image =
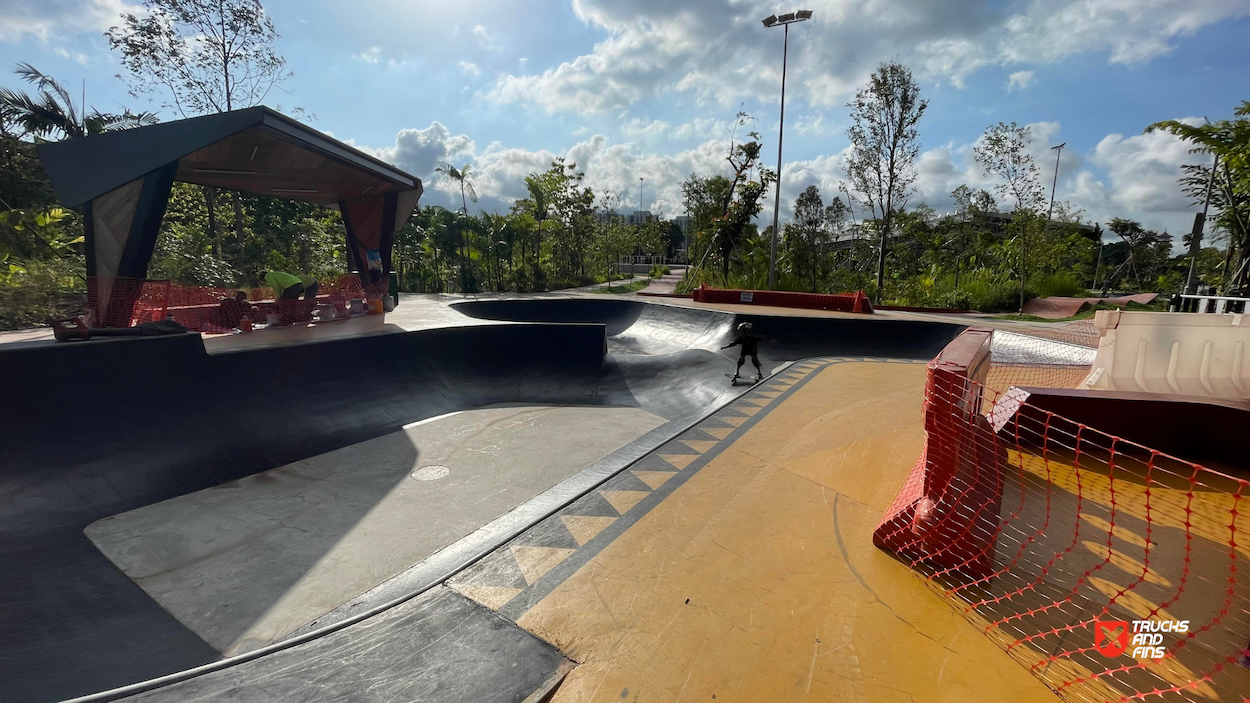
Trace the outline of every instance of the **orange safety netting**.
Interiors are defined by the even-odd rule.
[[[969,330],[930,364],[924,410],[925,450],[875,534],[873,542],[913,568],[931,588],[1066,701],[1240,701],[1250,694],[1247,644],[1250,640],[1250,481],[1119,438],[1030,405],[1026,394],[989,388],[975,379],[984,376],[991,346],[987,330]]]
[[[238,327],[244,316],[256,324],[273,324],[288,325],[311,321],[315,310],[321,305],[321,320],[350,316],[351,301],[383,297],[389,284],[386,279],[364,288],[355,274],[319,281],[315,299],[277,300],[270,288],[228,288],[179,284],[166,280],[153,280],[92,277],[88,279],[88,301],[109,301],[105,310],[99,310],[92,304],[87,323],[93,327],[129,327],[156,320],[171,318],[193,331],[223,333]],[[247,304],[231,303],[235,298],[240,290],[247,295]]]

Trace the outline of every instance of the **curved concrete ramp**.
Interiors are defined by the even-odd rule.
[[[51,701],[133,683],[214,662],[220,655],[151,599],[96,549],[82,531],[99,520],[386,435],[418,420],[494,404],[621,405],[642,408],[667,422],[556,495],[552,507],[515,510],[489,538],[499,544],[653,448],[745,390],[728,387],[737,350],[719,351],[736,322],[750,319],[767,339],[761,353],[769,366],[817,354],[884,355],[907,359],[928,359],[963,327],[921,322],[744,316],[635,301],[575,300],[472,302],[456,308],[479,318],[533,322],[537,324],[473,326],[359,338],[208,356],[198,336],[119,340],[0,351],[0,361],[14,382],[0,411],[0,424],[16,429],[0,462],[0,587],[7,605],[0,610],[0,700]],[[390,646],[374,639],[389,630],[377,623],[360,622],[337,633],[357,651]],[[261,692],[273,671],[258,664],[255,673],[213,680]],[[351,681],[362,672],[331,647],[318,650],[344,667],[324,666]],[[444,576],[486,550],[484,541],[444,563]]]

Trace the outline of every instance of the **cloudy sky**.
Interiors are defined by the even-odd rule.
[[[452,204],[452,188],[432,174],[439,160],[474,164],[481,208],[501,210],[524,192],[522,178],[562,155],[579,164],[593,187],[622,195],[625,202],[672,215],[682,212],[679,184],[688,174],[723,172],[729,124],[740,108],[759,118],[767,162],[776,159],[782,32],[759,24],[769,14],[797,9],[767,0],[484,0],[429,2],[409,0],[266,0],[265,5],[282,35],[279,47],[296,76],[266,101],[283,109],[302,107],[316,116],[310,124],[382,156],[427,181],[427,203]],[[783,201],[814,183],[829,197],[841,181],[848,99],[879,62],[895,58],[912,67],[931,106],[921,125],[922,154],[913,201],[947,210],[950,191],[962,183],[982,185],[988,182],[971,161],[971,147],[988,125],[1001,121],[1031,124],[1046,183],[1054,173],[1052,146],[1066,141],[1057,195],[1083,209],[1091,221],[1123,216],[1175,233],[1189,230],[1193,211],[1174,184],[1179,165],[1195,158],[1170,136],[1142,134],[1144,126],[1161,119],[1222,119],[1250,92],[1250,0],[809,0],[814,20],[791,27]],[[87,93],[88,103],[103,110],[150,106],[128,96],[101,34],[133,0],[0,0],[0,67],[26,61]]]

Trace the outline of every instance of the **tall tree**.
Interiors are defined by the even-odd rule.
[[[469,179],[471,164],[467,163],[458,169],[449,163],[443,162],[436,167],[435,172],[459,184],[462,196],[462,214],[468,214],[467,203],[469,199],[476,203],[478,199],[476,192],[472,183]]]
[[[121,26],[113,26],[105,34],[111,48],[119,54],[132,95],[157,94],[164,98],[163,106],[173,109],[183,116],[227,111],[259,105],[273,89],[292,75],[282,57],[273,49],[279,35],[259,0],[144,0],[142,14],[123,13]],[[235,234],[243,246],[243,210],[239,197],[233,199]],[[215,230],[215,189],[205,188],[210,230]]]
[[[984,169],[984,173],[998,179],[995,188],[1001,197],[1013,199],[1015,206],[1013,213],[1012,226],[1016,231],[1019,248],[1019,309],[1023,311],[1027,274],[1027,247],[1029,226],[1044,200],[1044,190],[1040,182],[1039,171],[1029,151],[1032,140],[1030,128],[1018,126],[1015,122],[1009,124],[1000,122],[996,125],[989,127],[974,149],[974,159]]]
[[[60,82],[36,69],[28,63],[19,63],[14,71],[23,81],[35,86],[37,91],[35,95],[7,88],[0,88],[0,124],[5,132],[14,131],[37,139],[72,138],[152,124],[158,121],[154,114],[146,112],[133,113],[128,109],[121,113],[102,113],[93,108],[89,110],[86,105],[76,107],[69,92]]]
[[[904,207],[916,176],[915,163],[919,153],[918,124],[927,108],[928,101],[920,99],[920,87],[908,68],[897,62],[885,62],[871,75],[868,85],[857,92],[855,98],[849,103],[852,125],[846,130],[852,146],[845,169],[852,186],[879,221],[880,236],[877,272],[877,298],[882,296],[886,249],[896,213]]]
[[[1243,101],[1234,112],[1235,119],[1218,121],[1196,126],[1173,120],[1151,124],[1146,131],[1166,131],[1194,145],[1193,152],[1213,155],[1218,158],[1211,202],[1217,213],[1217,224],[1230,234],[1230,242],[1226,255],[1226,276],[1234,250],[1238,254],[1235,273],[1228,277],[1228,287],[1233,290],[1244,290],[1250,282],[1250,102]],[[1211,169],[1204,167],[1188,170],[1181,182],[1187,193],[1196,198],[1205,197],[1205,189]]]
[[[727,286],[731,258],[750,230],[754,231],[753,220],[762,208],[761,200],[767,187],[777,177],[771,170],[758,166],[762,147],[759,133],[753,130],[747,133],[747,141],[737,142],[736,130],[747,125],[756,119],[741,111],[736,116],[732,131],[727,158],[733,175],[728,179],[712,177],[701,185],[687,181],[693,187],[688,191],[684,184],[683,191],[687,200],[687,211],[695,216],[705,215],[711,217],[706,229],[697,233],[706,237],[707,243],[698,267],[702,267],[709,253],[716,250],[720,256],[723,281]],[[706,199],[707,213],[697,213],[690,210],[692,197]],[[758,171],[758,180],[752,177]]]

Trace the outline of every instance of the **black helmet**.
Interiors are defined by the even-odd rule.
[[[741,322],[737,327],[738,332],[748,332],[753,329],[753,325],[749,322]]]

